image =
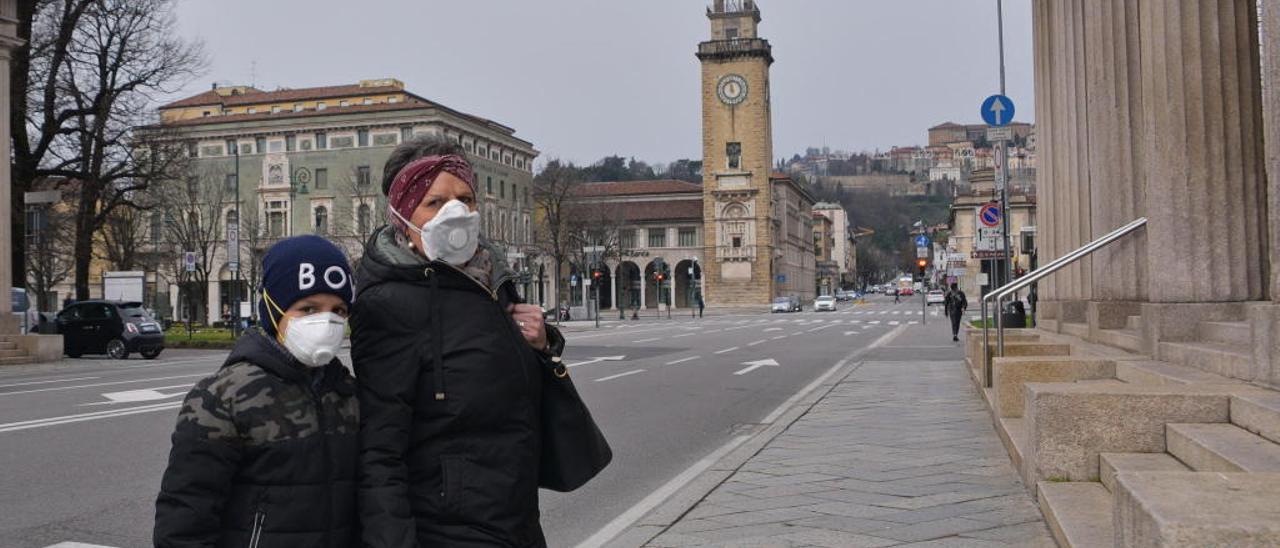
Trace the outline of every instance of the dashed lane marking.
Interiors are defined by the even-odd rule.
[[[664,365],[675,365],[695,360],[700,358],[698,355],[689,357],[668,362]]]
[[[718,351],[714,352],[715,355],[723,354],[734,351],[738,350],[740,347],[734,346],[736,347],[732,347]]]
[[[625,377],[645,372],[645,369],[638,369],[627,372],[598,379],[593,382],[603,382],[616,379]]]

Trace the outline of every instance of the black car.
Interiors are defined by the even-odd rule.
[[[145,359],[153,359],[159,356],[164,348],[164,335],[159,323],[152,319],[144,309],[142,303],[98,300],[75,302],[58,313],[55,319],[58,332],[63,335],[64,352],[68,357],[77,358],[84,354],[106,354],[114,359],[126,359],[131,352],[139,352]]]

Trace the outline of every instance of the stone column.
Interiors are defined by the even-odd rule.
[[[1269,277],[1265,258],[1269,255],[1265,213],[1266,194],[1263,170],[1260,81],[1255,0],[1167,0],[1140,3],[1144,158],[1146,178],[1145,199],[1151,221],[1147,229],[1149,300],[1154,303],[1218,303],[1260,300]]]
[[[1265,133],[1268,207],[1269,234],[1270,242],[1280,243],[1280,89],[1275,88],[1280,81],[1280,0],[1261,0],[1261,41],[1263,80],[1263,106]],[[1274,302],[1280,303],[1280,247],[1271,244],[1269,257],[1270,269],[1269,297]]]
[[[8,114],[10,102],[10,69],[11,51],[22,43],[17,39],[16,0],[2,0],[0,4],[0,112],[6,113],[0,116],[0,135],[4,136],[0,141],[0,168],[0,334],[17,334],[20,330],[19,324],[12,314],[11,289],[13,285],[12,250],[12,237],[13,223],[11,206],[12,194],[11,166],[8,160],[11,154],[10,138],[11,124]]]

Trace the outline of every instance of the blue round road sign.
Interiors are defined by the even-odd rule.
[[[916,237],[915,243],[917,247],[928,247],[930,243],[929,238],[923,235]]]
[[[998,127],[1002,127],[1007,125],[1013,121],[1016,111],[1015,106],[1013,101],[1007,97],[1002,95],[994,95],[987,98],[983,103],[981,107],[981,114],[984,120],[989,126]]]
[[[997,203],[988,203],[982,207],[979,213],[979,218],[983,225],[989,227],[995,227],[999,225],[1001,219],[1000,208]]]

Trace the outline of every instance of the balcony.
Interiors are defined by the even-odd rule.
[[[756,248],[752,246],[735,247],[731,246],[717,246],[717,258],[722,261],[754,261],[756,257]]]
[[[767,40],[758,38],[740,38],[738,39],[709,41],[700,43],[697,56],[701,61],[712,60],[726,60],[743,57],[761,57],[767,59],[769,63],[773,62],[771,47]]]

